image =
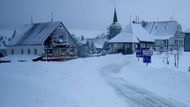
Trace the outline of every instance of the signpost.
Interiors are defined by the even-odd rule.
[[[143,60],[143,63],[147,63],[147,67],[149,62],[150,64],[151,62],[151,57],[153,54],[153,50],[151,50],[148,48],[137,48],[136,51],[136,57],[138,57],[138,61],[140,57],[141,58],[142,56]]]
[[[143,63],[147,63],[147,67],[149,62],[150,64],[151,62],[151,56],[153,55],[153,51],[151,50],[143,50]]]
[[[149,62],[150,64],[151,62],[151,56],[143,56],[143,63],[147,63],[147,67]]]
[[[138,57],[138,61],[140,57],[143,57],[143,49],[139,48],[137,48],[136,51],[136,57]]]

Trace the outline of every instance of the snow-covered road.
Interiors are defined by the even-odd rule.
[[[98,57],[84,58],[63,62],[15,62],[0,64],[0,107],[190,107],[190,73],[183,71],[176,69],[162,63],[162,56],[153,56],[153,62],[147,66],[141,61],[143,60],[138,61],[135,55],[119,55],[110,55]],[[188,59],[190,54],[187,54],[183,59],[188,60],[182,63],[188,65],[190,60]]]
[[[149,91],[142,88],[134,85],[130,83],[124,79],[120,77],[115,76],[115,74],[119,73],[124,66],[128,66],[126,65],[130,63],[131,62],[125,62],[121,63],[115,63],[104,66],[101,70],[102,76],[106,78],[111,87],[113,87],[114,90],[120,98],[121,98],[128,104],[132,106],[130,107],[186,107],[186,106],[176,102],[177,101],[170,101],[161,97],[160,97],[153,93],[149,92]]]

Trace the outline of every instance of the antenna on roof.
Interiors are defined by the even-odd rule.
[[[116,0],[114,0],[114,8],[116,8]]]
[[[137,22],[137,15],[135,15],[135,22]]]
[[[31,24],[33,24],[33,14],[31,14]]]
[[[138,15],[138,22],[140,22],[140,17]]]
[[[173,20],[173,16],[171,16],[170,19],[171,22]]]
[[[54,19],[53,13],[52,11],[51,14],[51,22],[53,22],[53,17]]]
[[[131,23],[131,14],[130,16],[130,25]]]
[[[175,14],[173,13],[172,19],[175,20]]]
[[[159,21],[159,14],[157,14],[157,16],[156,20]]]

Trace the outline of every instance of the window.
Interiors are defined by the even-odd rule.
[[[175,40],[175,45],[178,45],[178,40]]]
[[[21,54],[24,54],[24,50],[22,48],[21,50]]]
[[[34,49],[34,53],[36,56],[37,52],[37,49]]]
[[[30,49],[28,49],[28,54],[30,54]]]
[[[14,49],[12,49],[11,52],[12,55],[14,55]]]

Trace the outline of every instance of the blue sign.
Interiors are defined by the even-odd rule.
[[[136,57],[143,57],[143,49],[136,49]]]
[[[143,62],[146,63],[151,63],[151,56],[143,56]]]

